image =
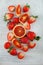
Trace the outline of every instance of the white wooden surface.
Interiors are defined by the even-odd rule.
[[[43,65],[43,0],[0,0],[0,65]],[[26,57],[22,60],[20,60],[16,57],[10,56],[4,48],[3,46],[5,41],[7,41],[7,36],[6,38],[8,31],[8,30],[6,26],[6,24],[3,19],[3,17],[5,13],[6,11],[7,13],[7,8],[8,6],[13,4],[14,5],[21,4],[21,6],[27,4],[25,3],[29,3],[31,7],[31,11],[30,9],[31,13],[31,14],[36,15],[40,16],[39,17],[36,23],[32,24],[31,28],[32,26],[31,30],[36,32],[38,36],[39,34],[41,37],[40,41],[36,42],[37,44],[36,48],[35,48],[31,50],[26,53]]]

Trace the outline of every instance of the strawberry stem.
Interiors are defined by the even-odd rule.
[[[10,47],[8,51],[8,54],[10,52],[13,47]]]
[[[35,39],[35,40],[39,41],[37,40],[40,40],[40,36],[36,36]]]
[[[33,16],[31,17],[38,18],[38,16],[31,15]]]

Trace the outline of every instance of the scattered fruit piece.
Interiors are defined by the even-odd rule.
[[[7,34],[7,38],[10,42],[14,37],[14,36],[12,32],[10,32]]]
[[[15,17],[14,19],[13,17],[13,22],[16,24],[20,23],[19,22],[19,18]]]
[[[18,48],[21,48],[21,45],[19,41],[14,38],[12,41],[12,44]]]
[[[25,58],[24,57],[24,53],[20,52],[18,54],[18,58],[21,59]]]
[[[12,30],[14,28],[15,24],[14,22],[8,22],[7,26],[9,30]]]
[[[36,43],[29,42],[31,43],[29,43],[29,48],[34,48],[36,45]]]
[[[29,23],[27,22],[26,22],[23,24],[26,30],[30,30],[31,27]]]
[[[21,6],[19,4],[16,8],[16,15],[19,16],[21,15]]]
[[[15,6],[11,5],[8,7],[8,9],[10,12],[14,12],[15,10]]]
[[[20,39],[21,42],[25,44],[27,44],[29,40],[28,37],[24,37]]]
[[[30,24],[34,23],[36,20],[37,17],[38,19],[38,16],[31,16],[28,20],[27,22]]]
[[[20,24],[19,24],[17,25],[13,28],[14,37],[15,36],[17,38],[21,38],[25,36],[26,32],[25,28],[23,28],[25,27]]]
[[[27,20],[29,16],[28,14],[24,14],[20,16],[19,21],[21,24],[24,24]]]
[[[29,6],[28,4],[23,7],[23,12],[28,12],[30,8],[30,4]]]
[[[34,32],[30,31],[27,33],[27,37],[32,41],[35,39],[36,35]]]
[[[10,13],[6,13],[4,17],[4,19],[5,21],[10,20],[13,18],[14,14]]]
[[[26,52],[28,51],[29,47],[27,45],[23,47],[23,51]]]
[[[4,47],[6,49],[10,48],[11,44],[10,42],[5,42]]]
[[[11,55],[16,56],[17,54],[17,52],[15,48],[11,48],[13,49],[9,49],[9,51],[8,51]]]

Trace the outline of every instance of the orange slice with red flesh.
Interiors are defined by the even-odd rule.
[[[17,25],[13,28],[14,37],[15,36],[17,38],[21,38],[25,36],[26,32],[25,28],[23,28],[25,27],[20,24],[19,24]]]
[[[21,45],[19,41],[14,38],[13,38],[12,42],[13,46],[16,46],[17,48],[21,48]]]
[[[24,14],[20,16],[19,21],[20,23],[24,24],[27,20],[29,16],[27,15],[29,14]]]
[[[20,16],[21,12],[21,6],[19,4],[16,8],[16,15],[19,16]]]

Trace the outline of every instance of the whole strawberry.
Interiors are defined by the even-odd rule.
[[[15,23],[13,22],[8,22],[7,27],[9,30],[12,30],[15,25]]]
[[[17,55],[17,52],[15,48],[9,48],[9,51],[7,52],[11,53],[9,54],[14,56]]]
[[[28,39],[30,40],[34,40],[36,36],[37,35],[33,32],[31,31],[30,30],[27,34]]]
[[[6,49],[10,48],[11,44],[10,42],[5,42],[4,47]]]
[[[26,42],[27,44],[29,40],[28,37],[24,37],[20,39],[21,42],[26,44]]]
[[[28,12],[30,8],[30,6],[28,4],[23,7],[23,12]]]

